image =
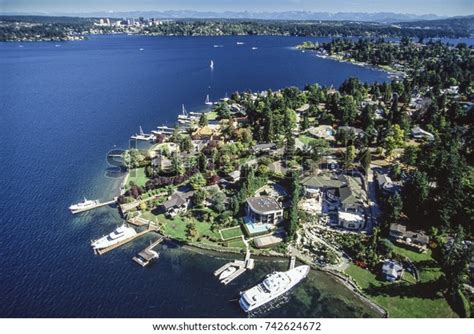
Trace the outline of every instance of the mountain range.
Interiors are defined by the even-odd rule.
[[[385,23],[404,22],[432,20],[447,18],[447,16],[441,16],[433,14],[426,14],[422,15],[401,13],[383,12],[372,13],[356,12],[343,12],[335,13],[323,12],[301,11],[268,12],[230,11],[218,12],[210,11],[176,10],[171,11],[138,11],[116,12],[98,12],[76,13],[12,13],[0,13],[3,15],[37,15],[60,16],[99,17],[121,18],[132,17],[180,19],[184,18],[191,19],[251,19],[274,20],[310,20],[333,21],[360,21]]]

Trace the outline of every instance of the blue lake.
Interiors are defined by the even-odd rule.
[[[89,241],[109,232],[121,221],[117,211],[108,207],[73,217],[66,208],[71,204],[80,201],[82,197],[108,199],[117,193],[120,179],[106,177],[106,153],[115,147],[126,148],[129,136],[137,131],[141,124],[146,132],[160,124],[173,124],[183,104],[190,110],[202,110],[206,93],[214,100],[238,90],[256,91],[315,83],[338,86],[351,75],[370,82],[387,80],[383,72],[318,58],[309,52],[303,53],[291,48],[307,38],[277,37],[171,37],[161,38],[117,35],[113,36],[92,36],[88,41],[57,43],[0,43],[0,184],[2,191],[0,206],[0,225],[2,229],[0,240],[0,317],[243,317],[237,302],[239,291],[255,284],[269,271],[287,267],[287,261],[259,261],[255,269],[224,288],[212,275],[213,271],[229,259],[214,257],[166,244],[160,248],[161,257],[152,267],[143,269],[130,260],[153,237],[146,237],[101,257],[93,256]],[[313,271],[308,279],[288,296],[287,301],[256,316],[281,317],[351,317],[374,316],[373,312],[341,285],[323,273]],[[212,72],[208,66],[211,59],[216,65]]]

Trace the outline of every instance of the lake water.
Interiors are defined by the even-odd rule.
[[[224,288],[212,275],[213,271],[229,259],[211,257],[170,245],[161,246],[161,258],[150,268],[140,268],[131,259],[152,237],[146,237],[101,257],[94,256],[89,245],[91,240],[109,232],[121,221],[117,211],[107,207],[76,216],[70,214],[66,208],[84,197],[108,200],[117,193],[120,180],[106,177],[106,154],[111,148],[127,146],[129,136],[137,131],[141,124],[146,132],[158,125],[173,123],[183,104],[190,110],[202,110],[206,93],[215,99],[238,90],[259,91],[315,83],[338,86],[349,76],[356,76],[365,81],[381,81],[387,79],[384,73],[320,58],[291,48],[306,38],[274,37],[174,37],[161,38],[130,36],[92,36],[89,41],[58,43],[0,43],[0,184],[2,191],[0,206],[0,224],[2,231],[0,239],[0,317],[243,317],[237,301],[239,291],[255,284],[273,269],[284,269],[288,262],[258,261],[256,268]],[[313,271],[308,279],[296,289],[280,305],[255,315],[274,317],[358,317],[375,315],[345,288],[323,273]],[[209,69],[210,59],[216,64],[213,72]]]

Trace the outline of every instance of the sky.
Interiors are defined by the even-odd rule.
[[[442,16],[470,15],[474,14],[474,0],[0,0],[0,12],[6,13],[11,12],[17,12],[32,13],[37,12],[54,14],[55,13],[82,13],[104,11],[146,11],[185,10],[208,11],[220,12],[227,11],[244,11],[257,12],[261,11],[272,12],[291,11],[338,12],[387,12],[417,14],[434,14]]]

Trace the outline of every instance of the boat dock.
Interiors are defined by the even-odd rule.
[[[295,256],[291,256],[289,266],[290,271],[292,269],[294,269],[296,261],[296,257]]]
[[[250,252],[248,244],[242,236],[242,238],[247,247],[245,259],[244,261],[240,260],[235,260],[231,262],[225,264],[214,272],[214,276],[218,277],[223,284],[226,285],[228,284],[245,272],[248,268],[250,270],[254,268],[254,259],[250,259]],[[227,276],[221,279],[220,275],[233,267],[234,267],[234,271]]]
[[[154,246],[155,247],[163,241],[164,237],[160,236],[158,239],[149,246],[140,252],[139,251],[138,255],[132,258],[134,261],[143,267],[147,266],[153,259],[158,258],[159,255],[160,254],[153,250]]]
[[[104,202],[96,201],[97,202],[93,205],[86,207],[82,209],[76,210],[70,210],[72,214],[77,214],[83,212],[88,211],[101,207],[110,205],[116,203],[117,197],[116,197],[112,200]]]
[[[109,247],[101,249],[96,250],[96,254],[101,255],[105,254],[113,250],[130,242],[137,238],[142,236],[150,232],[157,232],[158,228],[150,225],[148,228],[140,232],[135,235],[120,242]]]

